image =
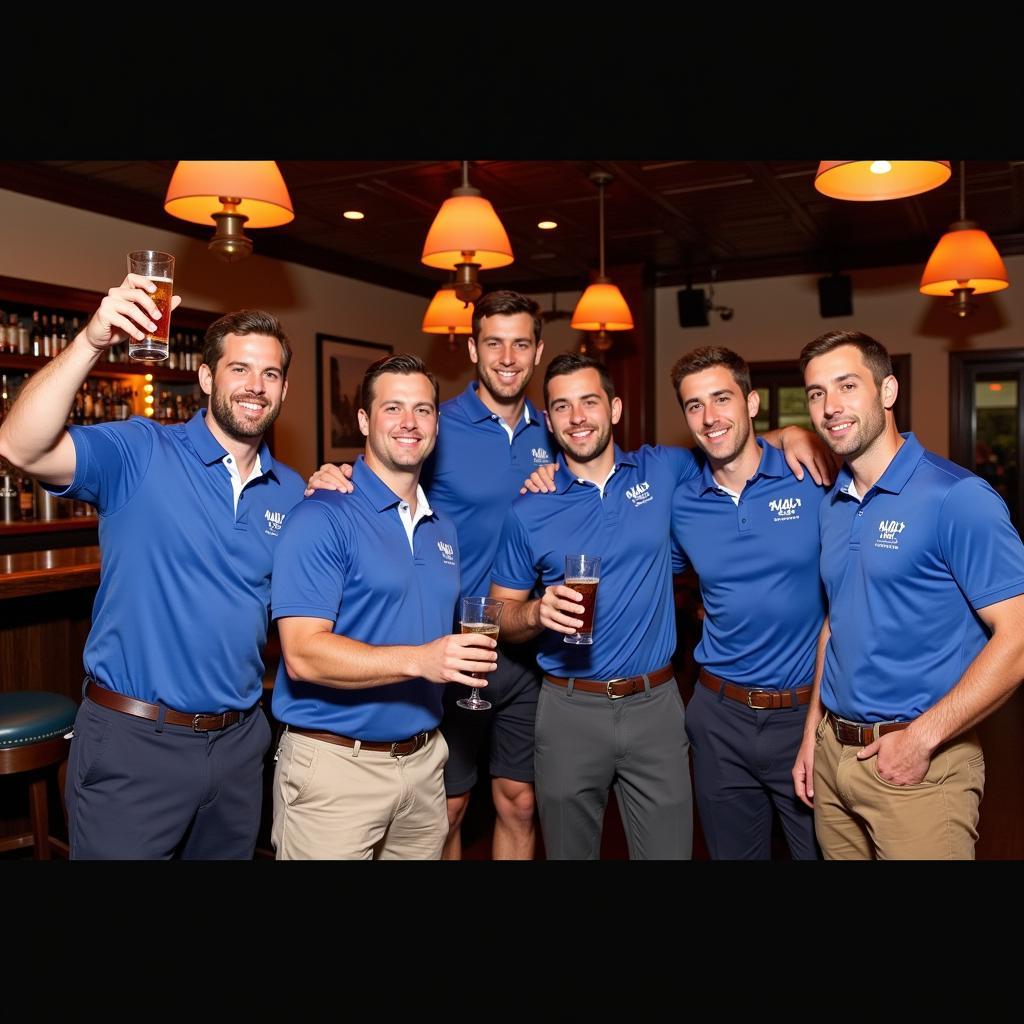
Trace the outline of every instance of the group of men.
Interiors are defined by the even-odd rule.
[[[189,423],[165,428],[144,420],[65,428],[76,390],[109,346],[150,331],[159,315],[148,280],[131,275],[109,293],[72,345],[32,378],[0,429],[0,453],[59,494],[90,500],[100,512],[101,580],[85,655],[84,699],[75,722],[65,796],[74,858],[251,858],[259,829],[262,765],[272,737],[260,704],[268,613],[277,621],[283,654],[273,692],[273,715],[285,727],[276,747],[272,841],[279,859],[460,857],[460,829],[485,745],[495,809],[494,858],[531,859],[539,816],[547,858],[596,859],[608,794],[615,789],[631,858],[689,859],[692,845],[691,752],[700,821],[712,858],[766,859],[777,814],[793,859],[973,857],[985,765],[972,727],[1008,697],[1024,675],[1024,548],[1001,499],[986,483],[897,432],[892,410],[898,387],[886,349],[860,332],[829,332],[801,352],[812,422],[824,445],[797,427],[755,437],[758,396],[744,360],[726,348],[696,348],[674,365],[671,382],[698,450],[650,445],[625,453],[611,439],[623,405],[602,362],[566,352],[545,370],[543,416],[525,396],[544,349],[539,306],[515,292],[492,292],[476,302],[468,353],[477,373],[463,393],[442,405],[432,373],[416,356],[386,356],[365,373],[357,419],[367,445],[349,472],[323,466],[308,483],[273,459],[262,438],[286,399],[290,344],[275,317],[255,310],[228,314],[209,327],[198,382],[210,401]],[[704,616],[697,687],[685,710],[670,662],[677,643],[671,575],[690,565],[698,573]],[[563,643],[583,626],[581,593],[565,582],[566,554],[601,557],[592,645]],[[459,600],[489,595],[503,602],[499,638],[458,632]],[[489,712],[458,708],[465,687],[486,688]],[[846,460],[832,489],[828,451]]]

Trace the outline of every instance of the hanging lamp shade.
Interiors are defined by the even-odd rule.
[[[957,290],[972,289],[974,295],[1003,290],[1010,286],[1004,263],[989,236],[974,221],[958,221],[942,236],[927,263],[920,283],[920,293],[936,296],[953,295]]]
[[[514,258],[508,236],[490,202],[481,196],[477,190],[458,188],[442,205],[434,219],[424,244],[421,261],[428,266],[451,270],[461,263],[471,262],[478,265],[480,269],[494,269],[511,264]]]
[[[570,326],[574,329],[587,332],[631,330],[635,325],[628,306],[619,288],[607,279],[598,279],[588,287],[581,297],[573,313]]]
[[[951,176],[951,161],[916,160],[870,161],[820,161],[814,184],[819,192],[836,199],[855,201],[870,201],[898,199],[926,192],[945,183]]]
[[[163,208],[171,215],[190,222],[202,224],[215,224],[214,214],[221,211],[224,197],[237,201],[232,211],[246,218],[245,225],[250,228],[266,228],[285,225],[294,219],[294,209],[283,178],[275,161],[179,161],[170,181]]]
[[[472,331],[473,304],[466,305],[456,297],[454,283],[442,285],[431,301],[424,316],[421,329],[424,333],[456,335],[469,335]]]

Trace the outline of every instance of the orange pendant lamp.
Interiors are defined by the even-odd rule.
[[[950,161],[915,160],[904,161],[867,160],[863,161],[821,161],[813,184],[818,191],[832,198],[854,201],[871,201],[897,199],[919,194],[944,184],[951,176]]]
[[[429,304],[421,326],[422,332],[432,334],[447,334],[450,347],[455,349],[457,335],[471,335],[472,328],[473,305],[458,298],[455,292],[455,282],[450,282],[439,289]]]
[[[225,262],[235,262],[249,255],[253,248],[252,241],[244,234],[243,227],[258,228],[282,226],[294,219],[294,209],[283,178],[275,161],[179,161],[170,181],[163,208],[171,215],[193,223],[216,224],[217,230],[207,248]]]
[[[591,332],[593,345],[599,351],[607,351],[612,345],[611,332],[633,329],[634,323],[630,310],[620,290],[605,274],[604,233],[604,188],[612,179],[612,175],[602,171],[591,173],[590,178],[599,187],[599,249],[600,267],[598,276],[582,295],[572,315],[571,327],[577,330]]]
[[[427,234],[420,261],[429,266],[456,271],[455,295],[464,302],[473,302],[483,293],[476,276],[480,270],[497,268],[511,264],[514,258],[508,236],[490,202],[483,198],[479,190],[468,184],[468,161],[463,161],[463,182],[442,205]]]
[[[989,236],[978,224],[965,218],[965,183],[964,162],[960,162],[960,217],[941,238],[926,264],[919,289],[922,294],[953,297],[952,309],[959,318],[967,317],[978,305],[971,301],[972,296],[1009,288],[1008,276],[1004,263]]]

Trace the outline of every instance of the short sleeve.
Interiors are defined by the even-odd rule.
[[[506,516],[492,572],[492,581],[500,586],[518,590],[531,590],[538,576],[529,535],[516,510],[512,507]]]

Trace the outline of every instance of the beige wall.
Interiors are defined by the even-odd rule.
[[[447,339],[422,334],[419,329],[427,299],[259,255],[261,231],[251,231],[255,254],[240,263],[227,264],[214,259],[202,241],[0,189],[0,275],[101,291],[120,283],[125,272],[125,252],[136,248],[158,248],[176,255],[176,289],[186,306],[218,312],[251,306],[265,308],[280,317],[296,351],[289,374],[289,395],[275,430],[275,454],[305,476],[316,466],[315,334],[319,332],[394,345],[396,351],[414,352],[426,359],[440,378],[443,399],[461,390],[469,376],[464,349],[454,354],[447,351]]]
[[[656,428],[658,443],[688,443],[689,438],[668,379],[673,362],[688,349],[716,343],[735,349],[749,361],[796,359],[803,344],[832,329],[858,329],[878,338],[894,354],[911,353],[912,428],[925,446],[946,456],[948,447],[948,352],[1024,346],[1024,256],[1005,260],[1012,287],[1000,293],[978,297],[979,307],[972,316],[961,321],[945,308],[945,300],[924,297],[916,290],[922,267],[912,266],[849,273],[853,280],[853,316],[822,319],[818,311],[817,274],[722,283],[715,288],[715,302],[735,309],[735,315],[728,323],[711,314],[708,328],[679,328],[675,287],[658,289],[656,299]]]

